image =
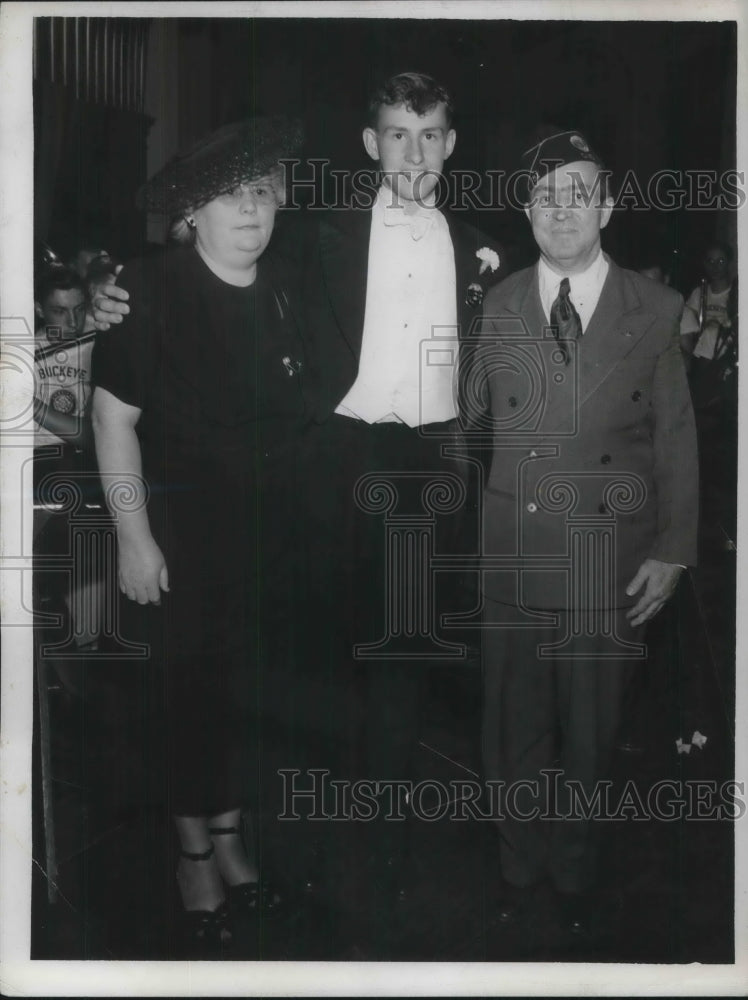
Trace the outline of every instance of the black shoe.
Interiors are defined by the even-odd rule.
[[[214,911],[183,911],[182,916],[185,955],[204,957],[219,957],[228,951],[233,943],[233,934],[231,928],[227,903],[223,901]]]
[[[592,900],[589,894],[578,892],[562,892],[557,893],[560,920],[563,929],[573,937],[581,941],[591,941],[595,935],[594,926],[594,909]]]
[[[410,868],[407,855],[399,853],[395,853],[386,856],[380,869],[379,876],[390,902],[396,905],[405,903],[409,895],[408,887],[409,883]]]
[[[509,925],[517,923],[527,909],[528,902],[534,886],[519,887],[502,879],[502,881],[498,896],[495,912],[498,923],[504,925]]]
[[[409,824],[404,821],[365,823],[362,828],[355,832],[356,842],[353,847],[354,853],[359,858],[353,863],[362,864],[368,879],[374,888],[384,890],[395,896],[400,892],[404,894],[409,875],[412,869],[412,856]]]
[[[232,909],[252,916],[259,914],[267,917],[281,912],[284,907],[284,899],[281,892],[271,879],[261,877],[258,881],[241,883],[234,885],[228,885],[228,897]],[[210,836],[223,835],[237,835],[241,837],[240,827],[209,827]]]
[[[270,880],[262,879],[257,882],[243,883],[228,887],[229,902],[233,910],[252,915],[274,916],[283,910],[285,901],[279,889]]]
[[[359,871],[367,888],[372,897],[380,900],[380,906],[382,898],[393,904],[404,901],[408,895],[408,884],[410,880],[410,863],[407,852],[400,850],[400,844],[382,844],[377,848],[368,850],[364,861],[353,862],[359,865]]]

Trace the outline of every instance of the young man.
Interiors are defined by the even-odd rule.
[[[543,140],[523,157],[530,178],[526,213],[541,255],[537,265],[510,276],[486,296],[482,338],[477,354],[484,387],[471,396],[488,400],[494,431],[493,460],[484,498],[485,554],[499,559],[484,576],[484,760],[486,776],[521,790],[498,826],[500,866],[505,885],[498,916],[503,923],[514,920],[531,887],[548,877],[558,892],[565,924],[577,936],[591,932],[590,896],[596,885],[599,823],[589,822],[573,806],[572,783],[591,801],[607,771],[626,683],[632,667],[644,654],[644,625],[672,595],[683,567],[696,560],[698,481],[694,421],[679,341],[682,299],[675,291],[618,267],[601,249],[601,231],[609,222],[613,204],[606,199],[600,160],[580,133],[562,132]],[[541,385],[540,420],[530,429],[515,416],[528,413],[532,394]],[[539,383],[517,362],[512,370],[501,359],[536,357],[544,375]],[[544,772],[561,768],[555,801]]]
[[[478,258],[478,250],[498,264],[498,255],[488,239],[436,204],[437,187],[456,142],[451,98],[447,90],[427,75],[404,73],[389,79],[372,94],[362,139],[367,153],[380,169],[381,182],[371,207],[329,212],[318,221],[307,256],[303,297],[312,365],[316,429],[310,436],[310,516],[316,549],[311,565],[333,567],[321,592],[330,595],[324,619],[335,621],[345,646],[340,674],[360,678],[365,741],[359,774],[375,780],[411,778],[411,753],[417,742],[419,707],[432,636],[423,633],[419,659],[407,657],[407,642],[398,643],[407,627],[385,618],[386,601],[400,614],[399,597],[416,591],[410,580],[419,570],[416,552],[397,569],[387,562],[384,518],[433,518],[438,552],[461,552],[464,506],[446,517],[420,505],[430,486],[456,489],[465,478],[465,463],[456,458],[462,442],[458,414],[457,372],[461,343],[478,317],[482,287],[498,277]],[[437,577],[432,597],[437,610],[447,610],[449,579]],[[378,657],[351,656],[352,647],[381,641]],[[389,492],[390,501],[375,512],[377,488]],[[414,611],[413,633],[430,630]]]

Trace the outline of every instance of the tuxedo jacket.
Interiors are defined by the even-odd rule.
[[[304,316],[305,336],[309,363],[306,375],[307,394],[313,401],[313,419],[321,423],[330,416],[357,378],[363,335],[367,288],[368,258],[372,211],[362,209],[330,210],[319,217],[310,212],[297,248],[298,271],[301,283],[299,294]],[[468,287],[476,282],[486,289],[502,277],[502,269],[478,276],[481,262],[475,252],[485,246],[498,252],[497,245],[473,227],[445,211],[454,250],[455,263],[457,316],[461,343],[473,345],[476,340],[467,338],[472,325],[480,321],[481,303],[470,304],[467,297]]]
[[[499,602],[541,609],[624,607],[639,599],[625,595],[625,589],[646,557],[687,566],[696,562],[698,507],[698,473],[694,420],[679,339],[679,320],[684,302],[678,293],[611,262],[599,302],[582,338],[569,346],[570,360],[566,364],[546,320],[539,295],[537,265],[513,274],[489,292],[484,302],[484,319],[475,358],[473,399],[483,401],[482,428],[492,436],[493,445],[483,504],[484,552],[489,556],[517,557],[514,566],[484,573],[484,595]]]

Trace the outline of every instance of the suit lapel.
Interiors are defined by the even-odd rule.
[[[643,310],[641,301],[633,285],[622,270],[613,262],[609,260],[609,271],[597,306],[578,348],[579,402],[580,407],[608,376],[615,367],[635,346],[653,322],[654,314]]]
[[[468,306],[466,300],[467,288],[471,281],[476,279],[478,271],[477,262],[474,257],[475,250],[469,237],[469,232],[451,213],[444,211],[444,216],[448,224],[454,253],[455,269],[455,280],[457,315],[461,338],[466,337],[475,310]],[[471,275],[471,256],[476,265]]]
[[[545,330],[548,325],[542,306],[538,289],[537,266],[527,269],[522,281],[518,281],[506,305],[507,313],[516,314],[522,318],[528,336],[540,339],[544,339]]]
[[[323,277],[332,310],[342,333],[358,361],[360,354],[365,314],[371,217],[371,210],[348,209],[340,212],[329,212],[320,227],[320,254]]]
[[[454,253],[455,266],[456,304],[460,339],[464,340],[469,336],[473,322],[480,314],[480,306],[471,306],[467,300],[467,292],[470,284],[479,281],[479,270],[480,264],[476,256],[478,248],[477,231],[456,218],[451,212],[443,210],[443,214],[448,224]]]
[[[576,376],[573,383],[568,383],[570,389],[575,385],[576,405],[577,410],[600,386],[619,362],[631,351],[651,325],[655,315],[644,310],[635,289],[622,270],[610,260],[609,271],[597,306],[584,335],[576,346]],[[540,298],[536,266],[527,270],[523,279],[517,283],[501,312],[494,320],[500,331],[502,315],[522,317],[529,337],[539,340],[544,339],[548,324]],[[568,405],[568,397],[554,392],[549,395],[543,422],[546,427],[553,427],[555,411],[561,407],[565,415]],[[513,336],[519,324],[515,322],[507,332]],[[544,357],[547,363],[549,354],[546,350]]]

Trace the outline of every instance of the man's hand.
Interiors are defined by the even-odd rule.
[[[122,323],[122,316],[129,313],[130,309],[127,303],[129,299],[129,293],[115,284],[114,281],[100,288],[93,300],[93,314],[96,330],[101,331],[107,331],[112,323],[117,324]],[[115,281],[122,268],[120,264],[115,270]]]
[[[168,571],[163,554],[152,538],[134,541],[120,540],[119,551],[119,589],[130,599],[142,605],[150,603],[159,605],[162,591],[168,592]]]
[[[626,617],[634,627],[644,623],[658,613],[675,591],[682,567],[676,564],[667,563],[652,559],[646,559],[626,589],[627,595],[633,596],[646,584],[643,594],[631,610],[627,612]]]

